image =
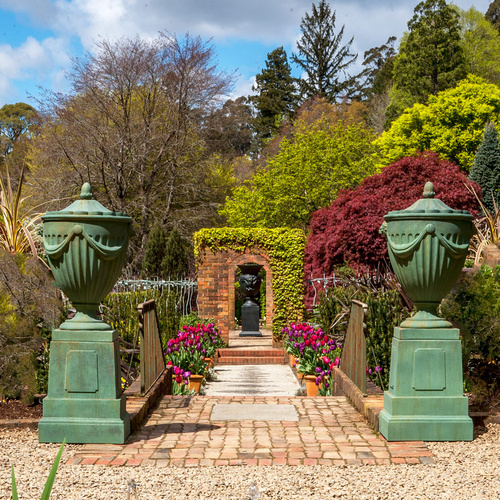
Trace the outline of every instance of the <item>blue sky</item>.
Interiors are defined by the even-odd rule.
[[[188,32],[206,40],[211,38],[216,50],[220,67],[230,73],[236,71],[238,76],[232,96],[249,95],[256,74],[264,67],[267,54],[282,45],[290,56],[300,35],[300,22],[306,11],[311,11],[312,0],[0,0],[0,105],[22,101],[35,104],[28,95],[36,95],[39,87],[63,92],[67,90],[65,73],[71,66],[71,59],[93,49],[93,42],[100,37],[111,38],[131,36],[155,37],[159,31],[167,31],[181,36]],[[359,53],[358,62],[359,70],[364,51],[382,44],[393,34],[399,38],[403,33],[418,1],[414,0],[333,0],[329,3],[337,15],[336,29],[345,24],[344,42],[354,36],[353,50]],[[455,4],[464,9],[474,6],[481,12],[486,12],[491,0],[454,0]]]

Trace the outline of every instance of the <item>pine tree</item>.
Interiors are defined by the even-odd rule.
[[[167,239],[167,234],[162,224],[156,223],[151,230],[146,244],[144,257],[142,265],[143,274],[147,277],[162,277],[162,262],[164,258]]]
[[[164,256],[161,264],[162,274],[165,279],[179,279],[186,276],[189,270],[189,259],[185,244],[181,238],[179,231],[175,227],[169,235],[164,248]]]
[[[335,101],[339,95],[348,93],[354,83],[354,79],[347,72],[348,67],[356,61],[357,55],[350,52],[353,38],[345,45],[341,45],[345,27],[344,25],[336,35],[335,30],[336,12],[332,10],[325,0],[321,0],[317,7],[313,2],[311,14],[307,13],[301,22],[300,27],[302,35],[297,44],[300,53],[292,55],[292,61],[300,67],[306,74],[306,78],[301,80],[302,97],[306,98],[317,95],[327,99],[331,102]]]
[[[394,79],[396,88],[413,102],[425,103],[430,95],[434,95],[443,90],[453,87],[466,76],[466,68],[461,41],[459,19],[459,15],[455,7],[447,4],[445,0],[427,0],[418,4],[414,10],[414,16],[408,23],[408,32],[401,42],[399,53],[394,65]]]
[[[497,131],[493,123],[490,122],[486,125],[482,143],[476,154],[470,175],[470,179],[480,185],[483,197],[483,202],[487,209],[494,213],[494,208],[493,197],[498,208],[500,200],[500,146]]]
[[[278,130],[280,122],[285,118],[291,118],[298,104],[298,100],[296,80],[291,74],[291,68],[288,61],[286,52],[282,46],[267,54],[266,68],[256,75],[256,83],[252,90],[259,93],[251,98],[251,99],[257,111],[257,116],[255,120],[255,128],[258,134],[263,138],[269,138]]]

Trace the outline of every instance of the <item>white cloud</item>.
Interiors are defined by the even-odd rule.
[[[0,66],[3,70],[0,74],[0,102],[18,100],[26,100],[26,95],[20,95],[16,88],[15,81],[34,80],[37,85],[56,89],[61,87],[61,78],[62,68],[68,65],[69,61],[65,48],[65,43],[63,39],[49,38],[39,41],[29,36],[23,44],[15,48],[9,45],[0,45]]]
[[[237,80],[234,90],[229,96],[230,99],[235,99],[240,96],[247,96],[255,94],[252,89],[256,82],[255,75],[249,79],[243,79],[241,78]]]

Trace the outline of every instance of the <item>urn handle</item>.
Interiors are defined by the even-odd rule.
[[[100,259],[109,261],[117,258],[122,251],[128,239],[127,235],[119,245],[111,247],[106,246],[96,241],[89,236],[80,224],[75,224],[70,232],[61,243],[54,245],[44,243],[46,254],[53,259],[58,259],[67,249],[73,239],[80,236],[84,238]]]
[[[412,242],[404,244],[397,244],[392,241],[387,233],[387,242],[395,256],[399,258],[407,258],[411,256],[417,248],[421,241],[428,235],[437,237],[442,246],[445,248],[449,256],[455,259],[461,258],[467,252],[469,244],[468,242],[463,244],[457,244],[447,240],[444,236],[436,232],[435,224],[429,223]]]

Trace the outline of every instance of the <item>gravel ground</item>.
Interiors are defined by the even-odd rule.
[[[348,466],[302,466],[244,467],[155,468],[145,467],[136,468],[95,466],[69,466],[61,463],[51,496],[51,500],[94,499],[210,499],[249,499],[250,484],[254,481],[261,493],[260,499],[321,499],[340,498],[360,500],[367,499],[500,499],[500,424],[489,424],[487,431],[471,442],[433,443],[429,444],[436,457],[436,465]],[[19,495],[22,500],[39,499],[47,476],[59,446],[51,444],[38,444],[36,432],[28,429],[0,430],[0,499],[11,499],[11,464],[15,466]],[[62,458],[64,463],[80,446],[67,444]],[[129,494],[131,480],[136,484],[135,493]]]

